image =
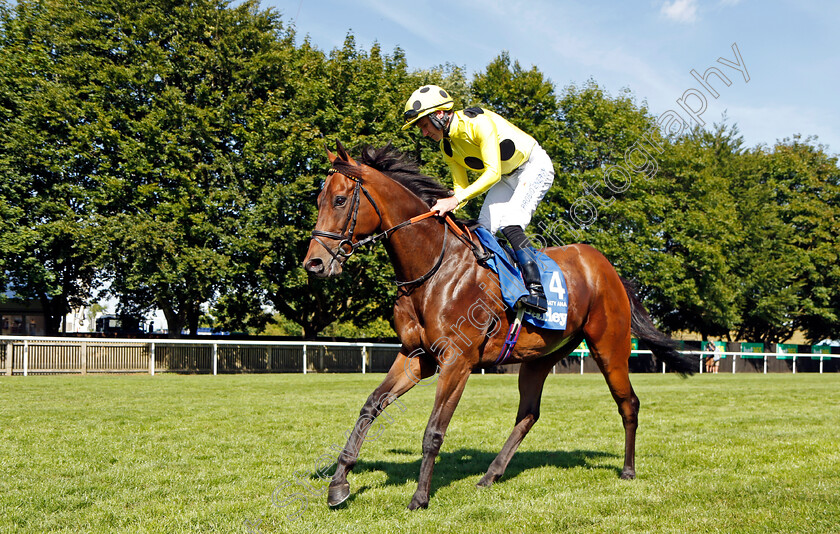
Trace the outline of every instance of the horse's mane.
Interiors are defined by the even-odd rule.
[[[413,160],[388,143],[381,148],[367,147],[363,148],[360,159],[361,163],[377,170],[406,187],[431,207],[437,199],[450,196],[449,189],[440,184],[436,179],[422,174]]]

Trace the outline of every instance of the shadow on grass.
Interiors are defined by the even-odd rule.
[[[568,469],[580,467],[590,469],[604,469],[612,471],[619,477],[622,468],[602,463],[598,460],[605,458],[618,458],[615,454],[597,451],[583,450],[571,451],[520,451],[513,456],[503,476],[496,484],[501,484],[527,470],[541,467],[550,466]],[[434,496],[437,489],[445,487],[456,481],[485,473],[498,453],[471,449],[460,449],[452,452],[441,452],[436,460],[430,496]],[[386,485],[403,485],[409,482],[417,482],[422,458],[417,452],[391,449],[391,453],[409,455],[417,454],[417,458],[411,462],[388,461],[366,461],[359,459],[352,472],[381,471],[387,475]],[[366,490],[368,486],[362,486],[351,493],[349,501]]]

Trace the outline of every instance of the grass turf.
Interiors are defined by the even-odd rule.
[[[409,512],[406,507],[416,487],[423,433],[433,399],[434,387],[416,387],[403,398],[404,410],[390,406],[391,422],[380,426],[379,438],[366,443],[350,481],[352,496],[343,506],[330,510],[317,475],[320,457],[337,454],[363,403],[383,375],[308,375],[15,377],[0,379],[0,532],[248,532],[291,532],[296,533],[487,532],[839,532],[840,524],[840,375],[703,375],[684,380],[671,375],[632,375],[642,406],[637,440],[636,481],[618,479],[623,459],[623,432],[615,405],[600,375],[549,375],[543,397],[541,419],[521,446],[501,480],[488,490],[474,487],[511,431],[518,400],[516,376],[472,376],[451,424],[435,469],[429,510]]]

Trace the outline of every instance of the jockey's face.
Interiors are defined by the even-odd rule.
[[[443,132],[439,129],[434,126],[427,115],[418,120],[416,124],[424,136],[432,139],[437,142],[441,141],[443,137]],[[443,113],[439,111],[435,113]]]

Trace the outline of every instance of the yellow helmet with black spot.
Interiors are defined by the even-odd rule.
[[[436,85],[426,85],[416,90],[408,100],[405,106],[404,115],[405,124],[403,125],[402,130],[406,130],[413,125],[422,117],[439,110],[451,110],[454,106],[454,101],[447,91]]]

